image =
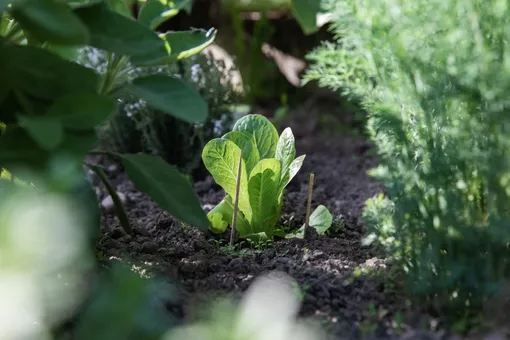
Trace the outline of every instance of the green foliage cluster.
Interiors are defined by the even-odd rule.
[[[206,142],[227,132],[233,124],[236,106],[241,103],[242,95],[235,91],[231,82],[233,69],[226,69],[224,62],[217,60],[207,54],[198,54],[180,61],[180,65],[176,63],[155,67],[132,68],[127,77],[132,78],[156,74],[164,74],[181,78],[203,97],[207,104],[209,113],[206,120],[201,123],[192,123],[183,121],[150,106],[143,100],[128,93],[121,93],[117,99],[117,109],[115,115],[98,129],[100,142],[104,149],[120,152],[142,152],[159,156],[187,172],[193,172],[201,167],[200,153]],[[88,47],[83,49],[78,62],[101,73],[106,70],[107,54],[103,51]]]
[[[272,12],[288,13],[293,15],[305,35],[310,35],[318,32],[323,20],[319,19],[323,14],[320,7],[320,1],[311,0],[222,0],[220,4],[229,12],[232,25],[233,40],[229,34],[227,38],[218,37],[224,47],[230,46],[229,50],[236,56],[237,64],[241,71],[243,78],[244,91],[246,95],[246,102],[251,103],[277,99],[279,95],[288,92],[290,84],[285,78],[281,76],[281,72],[276,64],[268,61],[267,57],[263,51],[264,44],[270,42],[275,36],[276,30],[273,22],[268,14]],[[242,14],[244,12],[257,12],[262,16],[253,22],[253,27],[250,31],[248,40],[246,33],[247,26]],[[223,36],[228,35],[222,30]]]
[[[216,31],[197,30],[156,34],[150,28],[132,18],[126,1],[75,1],[67,3],[54,0],[27,0],[4,4],[1,8],[0,68],[6,80],[0,87],[0,121],[4,127],[0,140],[0,167],[15,177],[21,177],[29,182],[35,180],[24,173],[45,173],[59,162],[72,168],[80,168],[86,154],[100,152],[96,129],[112,117],[120,94],[126,94],[141,99],[162,112],[190,123],[204,123],[208,113],[207,104],[197,92],[179,78],[163,74],[130,76],[133,69],[125,66],[162,66],[197,53],[213,41]],[[158,157],[141,154],[112,154],[120,157],[127,172],[137,187],[148,194],[168,212],[185,222],[206,229],[209,223],[190,185],[178,171]],[[83,45],[106,51],[107,61],[101,74],[74,61]],[[107,181],[101,168],[89,164],[85,164],[98,174],[112,195],[125,230],[131,232],[128,220],[118,197]],[[9,187],[12,183],[3,180],[3,186]],[[173,190],[178,190],[179,198],[174,197]],[[151,11],[155,17],[159,15],[156,11]],[[166,13],[169,8],[161,8]]]
[[[83,166],[88,167],[98,175],[112,196],[121,222],[126,232],[131,232],[129,221],[120,200],[100,167],[85,162],[86,156],[93,153],[107,154],[121,159],[126,172],[138,188],[152,197],[161,207],[180,220],[206,230],[209,222],[188,181],[172,166],[159,157],[145,154],[104,152],[100,147],[96,129],[113,117],[119,96],[128,95],[141,99],[166,114],[191,123],[201,124],[206,120],[209,108],[198,92],[181,79],[167,74],[152,74],[129,77],[131,70],[128,66],[162,66],[197,53],[213,41],[216,31],[196,30],[155,34],[151,26],[132,18],[128,6],[133,1],[115,0],[62,1],[58,0],[0,1],[0,72],[4,78],[0,85],[0,193],[1,199],[0,243],[2,283],[13,289],[10,298],[2,298],[13,311],[12,323],[0,330],[2,338],[67,339],[98,339],[129,338],[159,339],[174,321],[161,311],[162,305],[160,299],[154,299],[153,290],[162,290],[158,282],[144,280],[126,268],[107,269],[100,280],[89,282],[91,271],[95,271],[91,252],[99,232],[100,218],[97,199],[83,171]],[[75,62],[84,45],[106,51],[107,62],[101,73]],[[154,19],[175,14],[176,1],[164,4],[157,0],[147,0],[144,5],[157,7],[162,11],[150,10]],[[93,288],[89,295],[83,296],[84,281]],[[72,325],[70,331],[62,319]],[[15,312],[21,305],[24,311]]]
[[[319,28],[317,24],[317,15],[322,13],[320,1],[308,0],[242,0],[244,1],[236,0],[222,0],[224,5],[230,10],[239,11],[255,11],[266,12],[272,10],[290,10],[299,23],[305,34],[311,34],[317,32]]]
[[[386,186],[387,196],[379,196],[369,200],[365,212],[365,221],[371,233],[367,241],[375,241],[393,255],[407,275],[409,285],[417,294],[438,297],[463,311],[479,305],[510,273],[510,139],[509,134],[510,40],[510,6],[506,0],[433,0],[429,1],[325,0],[322,5],[332,16],[338,40],[326,43],[309,56],[315,62],[307,74],[308,80],[317,79],[321,85],[341,90],[343,94],[360,101],[369,115],[368,129],[379,150],[380,165],[370,173]]]
[[[215,138],[207,143],[202,154],[203,162],[217,183],[224,189],[227,197],[209,212],[208,217],[211,222],[211,230],[218,233],[224,232],[232,220],[234,211],[234,198],[238,189],[238,209],[236,229],[240,237],[261,239],[272,238],[277,235],[285,238],[285,234],[277,229],[276,225],[280,217],[285,188],[299,171],[305,158],[305,154],[296,158],[295,140],[290,128],[286,128],[280,136],[273,124],[265,116],[253,114],[244,117],[236,121],[232,130],[220,138]],[[331,226],[332,216],[324,206],[319,206],[313,216],[311,225],[320,232],[324,232]]]

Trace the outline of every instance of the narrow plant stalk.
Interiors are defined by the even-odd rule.
[[[305,228],[304,232],[305,238],[309,233],[309,222],[311,211],[311,203],[313,195],[314,175],[313,173],[310,173],[309,180],[308,192],[307,203],[306,213],[305,222]]]
[[[106,71],[103,75],[102,83],[100,93],[105,95],[110,94],[113,89],[114,89],[116,84],[118,80],[118,77],[128,60],[128,58],[124,56],[119,56],[109,52],[108,57],[108,62]]]
[[[236,235],[236,227],[237,217],[238,207],[239,193],[241,176],[242,160],[242,154],[241,152],[239,159],[238,174],[237,172],[236,188],[234,202],[232,221],[231,225],[230,246],[233,246],[235,241]]]

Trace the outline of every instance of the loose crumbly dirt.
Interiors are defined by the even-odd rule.
[[[296,141],[298,154],[307,154],[303,168],[288,187],[281,222],[300,226],[304,220],[309,172],[315,173],[313,206],[326,205],[335,218],[334,230],[326,236],[315,236],[310,240],[292,239],[278,240],[268,245],[256,247],[243,244],[233,249],[226,247],[225,237],[202,232],[183,225],[164,213],[145,195],[137,191],[119,166],[103,164],[117,190],[127,197],[127,210],[136,232],[134,236],[124,235],[113,212],[104,212],[102,226],[104,233],[98,247],[106,259],[119,259],[139,265],[149,273],[158,275],[177,285],[180,292],[177,302],[168,305],[168,311],[180,317],[183,322],[190,320],[210,298],[225,294],[238,298],[257,275],[274,270],[286,272],[298,282],[305,293],[301,315],[321,322],[333,339],[399,339],[405,332],[405,339],[441,339],[444,335],[417,330],[421,327],[429,328],[434,321],[412,309],[398,290],[397,284],[390,284],[388,278],[389,264],[381,255],[360,244],[364,231],[360,216],[365,200],[382,191],[382,187],[369,178],[366,173],[376,162],[369,143],[344,136],[324,139],[307,136]],[[195,184],[195,189],[205,209],[210,208],[221,200],[224,194],[210,177]],[[97,187],[100,200],[106,196],[105,191]]]

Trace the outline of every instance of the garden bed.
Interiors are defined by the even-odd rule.
[[[114,212],[103,211],[103,224],[104,234],[98,246],[100,254],[106,259],[133,263],[145,273],[157,275],[177,284],[180,292],[177,300],[168,305],[169,311],[188,321],[210,299],[226,294],[236,297],[246,290],[253,278],[268,271],[277,270],[288,273],[299,283],[304,294],[302,316],[319,320],[335,339],[355,339],[364,336],[380,339],[399,338],[398,331],[406,332],[406,324],[430,326],[430,321],[411,312],[405,300],[397,294],[398,288],[387,280],[388,262],[374,250],[361,245],[363,226],[360,217],[365,200],[382,191],[382,187],[368,177],[366,171],[376,164],[370,144],[362,140],[344,136],[329,138],[308,135],[297,139],[297,154],[307,154],[303,168],[288,186],[281,222],[300,226],[304,221],[309,172],[315,173],[313,207],[324,203],[335,218],[331,233],[323,236],[314,235],[310,240],[294,239],[278,240],[271,244],[255,246],[242,243],[233,249],[219,236],[202,232],[183,225],[167,215],[145,195],[137,191],[119,166],[112,164],[106,167],[112,182],[125,197],[128,214],[136,231],[134,236],[124,235]],[[211,178],[195,183],[195,189],[205,209],[210,208],[221,200],[224,194]],[[97,189],[101,200],[107,195],[104,191]],[[382,281],[377,273],[381,273],[387,277]]]

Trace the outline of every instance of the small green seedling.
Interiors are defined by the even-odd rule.
[[[262,115],[253,114],[245,116],[237,121],[232,131],[219,138],[209,141],[204,148],[202,156],[205,165],[218,185],[222,187],[226,193],[226,197],[214,208],[209,212],[208,217],[211,223],[211,231],[222,234],[231,223],[234,210],[234,200],[238,178],[238,171],[240,166],[238,206],[238,214],[235,228],[240,238],[271,238],[277,235],[282,236],[280,231],[276,229],[276,224],[280,216],[285,188],[301,168],[306,155],[296,157],[295,140],[290,128],[286,128],[280,136],[272,123]]]

